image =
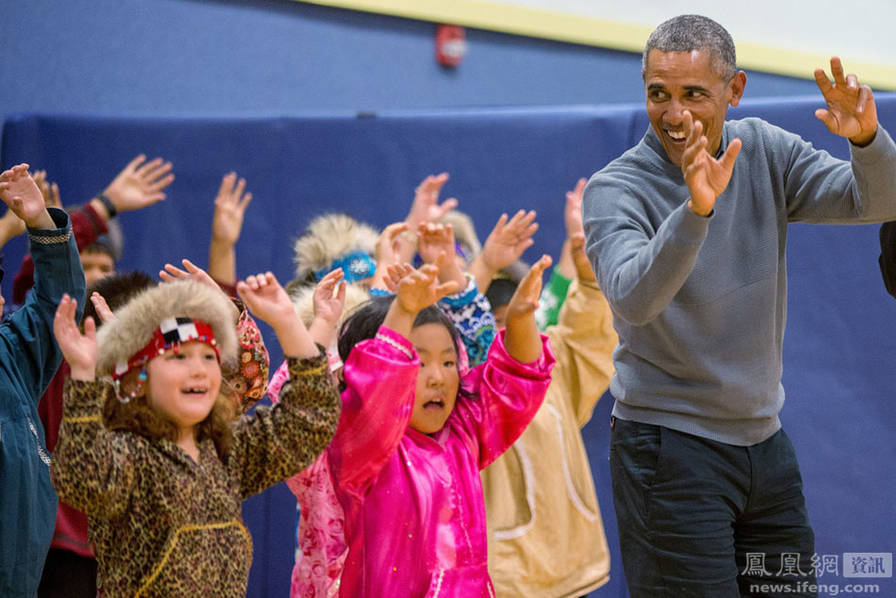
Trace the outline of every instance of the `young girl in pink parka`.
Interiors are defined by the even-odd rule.
[[[503,453],[519,437],[540,406],[549,382],[554,357],[535,325],[534,312],[541,287],[541,274],[551,261],[546,255],[527,274],[510,304],[506,329],[493,344],[486,362],[471,371],[460,371],[458,339],[452,322],[433,303],[455,289],[456,283],[438,284],[437,267],[429,264],[407,274],[399,283],[396,296],[374,298],[346,320],[340,332],[339,353],[345,363],[342,413],[337,433],[325,454],[327,471],[344,516],[344,536],[347,549],[338,588],[338,596],[478,597],[495,595],[487,568],[486,522],[479,471]],[[304,502],[313,492],[298,495],[303,517],[318,506]]]

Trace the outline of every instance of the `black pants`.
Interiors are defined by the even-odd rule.
[[[95,598],[97,593],[96,577],[97,573],[97,564],[95,559],[81,556],[67,550],[51,549],[47,557],[38,591],[38,598]]]
[[[623,565],[631,598],[732,598],[744,596],[817,596],[813,566],[814,538],[805,506],[801,477],[792,445],[782,429],[762,443],[747,447],[724,444],[663,427],[613,418],[610,451],[610,466]]]

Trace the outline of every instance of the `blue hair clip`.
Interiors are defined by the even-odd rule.
[[[358,251],[342,257],[336,260],[327,267],[314,271],[315,277],[319,281],[330,272],[337,268],[341,268],[343,272],[345,281],[351,283],[374,275],[376,267],[376,263],[366,252]]]

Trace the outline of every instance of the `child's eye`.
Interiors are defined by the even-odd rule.
[[[213,353],[209,353],[204,355],[204,359],[209,360],[216,360],[216,355]]]
[[[447,361],[443,362],[443,367],[453,368],[456,367],[456,362],[452,360],[445,360]]]

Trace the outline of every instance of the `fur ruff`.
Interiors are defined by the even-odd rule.
[[[128,360],[145,346],[166,317],[187,317],[205,322],[211,326],[220,352],[222,365],[234,363],[237,357],[237,343],[235,326],[229,300],[223,293],[204,284],[189,280],[181,280],[162,284],[142,292],[115,312],[115,318],[101,327],[97,333],[98,356],[97,363],[97,375],[109,375],[116,364]]]
[[[301,281],[310,280],[315,271],[328,267],[336,260],[357,251],[363,251],[373,256],[379,234],[375,229],[345,214],[331,213],[316,217],[308,226],[304,234],[294,242],[294,261],[296,265],[296,278]]]

